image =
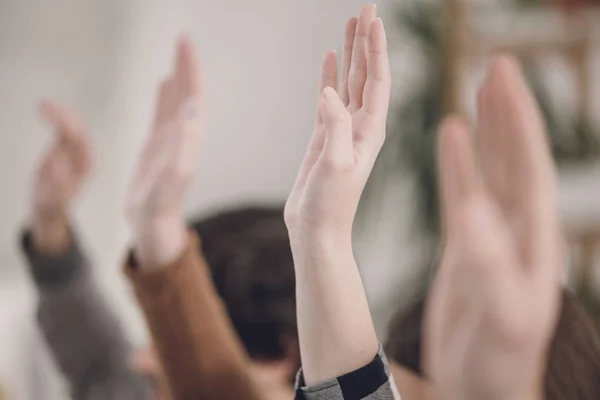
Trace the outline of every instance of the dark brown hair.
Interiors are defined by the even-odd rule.
[[[558,324],[551,346],[548,359],[548,366],[545,382],[545,391],[546,399],[553,400],[600,400],[600,343],[597,331],[592,321],[580,305],[568,292],[564,290],[561,313]],[[407,312],[401,311],[393,318],[388,331],[389,334],[385,349],[389,358],[420,376],[424,376],[421,363],[421,337],[423,317],[425,309],[425,300],[421,299],[413,304]]]
[[[297,333],[295,299],[295,278],[292,255],[287,231],[283,217],[283,207],[246,207],[221,212],[192,223],[192,227],[199,233],[202,251],[210,267],[215,286],[225,305],[235,328],[248,353],[252,359],[264,361],[280,360],[295,352],[293,346],[297,346]]]

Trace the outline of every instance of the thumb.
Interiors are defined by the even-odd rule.
[[[332,87],[326,87],[321,94],[319,107],[325,127],[326,135],[323,151],[323,156],[327,162],[336,167],[344,168],[353,166],[354,160],[354,155],[351,117],[338,94]]]

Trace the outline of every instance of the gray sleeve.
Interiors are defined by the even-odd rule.
[[[350,399],[373,400],[401,400],[396,387],[385,355],[380,345],[378,353],[372,362],[356,370],[344,375],[328,381],[312,386],[305,386],[301,369],[297,375],[296,384],[296,393],[295,400],[346,400]]]
[[[100,294],[94,282],[89,266],[73,234],[70,248],[61,255],[48,255],[37,252],[33,245],[30,232],[26,232],[22,239],[22,248],[27,260],[34,283],[39,294],[38,321],[43,335],[58,366],[70,384],[73,398],[77,400],[148,400],[150,384],[132,372],[128,365],[131,348],[116,317],[110,310],[106,301]]]

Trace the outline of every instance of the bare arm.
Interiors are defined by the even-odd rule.
[[[364,6],[359,19],[351,18],[347,25],[341,79],[338,85],[336,53],[332,51],[326,55],[322,73],[317,124],[295,184],[286,204],[286,222],[289,230],[296,271],[299,336],[304,378],[307,385],[314,385],[355,371],[371,363],[378,353],[378,344],[361,278],[354,257],[351,244],[352,226],[360,197],[385,137],[385,125],[390,89],[390,80],[385,35],[382,21],[376,18],[375,6]]]
[[[133,235],[133,253],[126,269],[146,318],[172,393],[175,399],[259,399],[256,390],[248,375],[248,363],[243,349],[230,323],[212,284],[208,268],[199,253],[199,246],[196,238],[188,234],[182,210],[186,190],[194,171],[203,129],[203,98],[200,70],[194,49],[188,38],[182,38],[178,45],[174,70],[171,76],[163,82],[159,93],[155,125],[140,157],[137,171],[130,189],[128,209]]]
[[[24,233],[21,244],[36,288],[39,295],[38,320],[40,328],[57,364],[71,386],[72,396],[77,399],[120,399],[145,400],[149,394],[149,385],[130,370],[128,357],[131,349],[117,318],[95,284],[90,265],[68,223],[69,208],[89,170],[91,154],[85,138],[86,133],[70,111],[53,103],[45,103],[42,108],[43,114],[56,129],[56,139],[43,159],[34,181],[32,204],[32,227]]]

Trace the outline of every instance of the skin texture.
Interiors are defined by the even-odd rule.
[[[154,123],[139,159],[130,188],[127,203],[127,216],[133,232],[134,251],[140,268],[149,272],[158,270],[178,259],[189,244],[186,220],[183,215],[183,202],[191,179],[195,171],[204,129],[204,98],[200,63],[189,39],[182,36],[177,45],[175,61],[171,75],[162,82],[159,90]],[[292,398],[293,392],[289,380],[293,363],[282,360],[281,362],[265,363],[250,363],[248,372],[264,398]],[[132,368],[149,377],[154,382],[158,396],[168,396],[167,386],[162,376],[155,352],[149,348],[138,352],[132,360]]]
[[[69,230],[68,217],[70,206],[78,194],[85,180],[89,175],[93,162],[89,140],[86,130],[74,112],[52,101],[44,101],[39,108],[44,119],[54,128],[55,137],[52,144],[43,157],[35,175],[31,194],[32,212],[32,229],[34,243],[39,250],[51,254],[59,253],[69,246]]]
[[[327,52],[323,65],[316,125],[296,181],[287,201],[284,214],[289,233],[296,273],[299,343],[305,381],[308,386],[331,379],[357,369],[369,363],[377,353],[378,345],[362,283],[352,251],[351,240],[352,225],[360,197],[379,151],[385,139],[385,124],[389,102],[391,80],[384,27],[381,19],[377,18],[375,6],[369,5],[363,8],[359,18],[351,18],[346,25],[341,78],[338,83],[336,52]]]
[[[557,322],[561,291],[560,280],[563,262],[563,244],[558,216],[555,172],[542,122],[532,96],[525,84],[518,63],[512,57],[503,55],[494,59],[479,94],[479,126],[477,140],[481,166],[477,161],[471,133],[463,121],[455,117],[448,118],[440,128],[439,149],[439,163],[445,240],[439,269],[427,302],[424,338],[424,357],[426,370],[438,394],[447,399],[541,399],[549,345]]]
[[[155,114],[155,122],[140,157],[129,192],[127,204],[127,216],[133,232],[134,249],[142,267],[151,269],[170,264],[182,254],[187,242],[187,230],[182,208],[185,195],[194,172],[199,154],[204,122],[202,77],[197,57],[190,40],[184,37],[179,41],[172,73],[160,86]]]

